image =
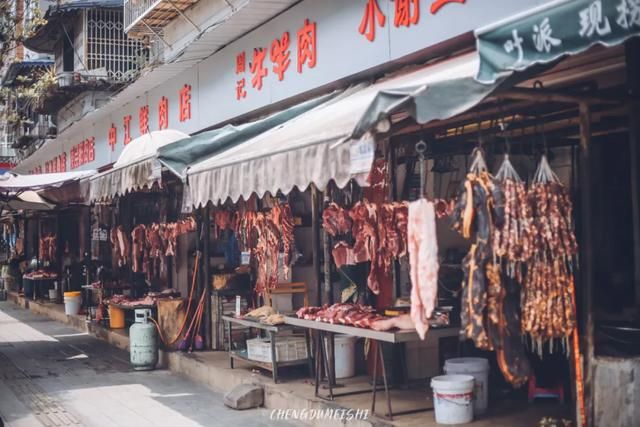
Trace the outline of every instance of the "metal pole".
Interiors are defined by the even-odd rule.
[[[312,247],[313,267],[316,278],[316,306],[321,306],[322,288],[321,290],[322,276],[322,272],[320,264],[320,254],[321,250],[320,241],[320,229],[319,196],[319,192],[317,188],[314,184],[311,184],[311,205],[312,213],[311,211],[312,221]]]
[[[593,214],[591,194],[592,190],[591,168],[592,164],[591,147],[591,126],[589,105],[585,103],[579,103],[580,123],[580,179],[581,205],[582,227],[581,232],[582,240],[580,258],[580,268],[583,293],[582,300],[584,304],[583,313],[585,313],[585,336],[587,347],[585,355],[587,363],[584,392],[585,393],[586,407],[585,411],[587,420],[583,423],[578,413],[578,426],[585,427],[592,418],[593,402],[593,382],[594,334],[592,297],[593,291],[593,252],[592,248],[593,238]]]
[[[635,38],[626,42],[625,47],[626,51],[627,73],[627,87],[628,91],[631,96],[631,106],[629,114],[630,136],[629,134],[630,152],[631,195],[632,211],[632,220],[634,243],[634,277],[636,306],[640,306],[640,197],[637,196],[640,194],[640,124],[638,120],[640,116],[640,68],[640,41]]]
[[[389,141],[388,156],[387,155],[388,163],[390,195],[391,201],[396,201],[398,197],[397,193],[396,170],[396,151],[390,139]],[[393,259],[392,278],[393,288],[395,291],[395,295],[393,295],[394,299],[402,295],[400,283],[400,265],[397,259]]]
[[[326,304],[333,304],[333,284],[331,274],[331,239],[328,233],[323,230],[322,235],[323,235],[324,277],[323,299]],[[327,377],[329,383],[330,389],[336,385],[335,378],[331,373],[335,371],[335,354],[333,334],[329,334],[327,337],[327,346],[326,351],[328,367],[328,373]],[[331,201],[331,187],[328,183],[323,202],[325,209]]]
[[[324,275],[323,298],[323,302],[329,304],[333,304],[333,293],[331,275],[331,263],[330,236],[323,229],[322,233],[323,249],[323,264],[324,266],[323,271]],[[324,208],[326,208],[330,202],[330,189],[328,186],[323,201]]]
[[[212,318],[211,295],[211,282],[210,261],[210,233],[211,229],[210,222],[210,203],[204,208],[203,227],[204,238],[203,257],[205,261],[204,266],[204,272],[203,277],[205,297],[205,312],[204,333],[205,349],[212,349]]]

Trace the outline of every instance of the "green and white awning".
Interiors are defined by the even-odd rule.
[[[524,70],[533,65],[548,63],[567,55],[578,54],[597,44],[612,46],[620,44],[631,37],[640,35],[640,0],[558,0],[521,14],[476,30],[477,47],[480,57],[480,67],[477,80],[481,82],[490,83],[494,82],[505,72]]]

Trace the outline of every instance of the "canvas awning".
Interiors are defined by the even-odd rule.
[[[158,151],[158,159],[162,165],[181,178],[186,178],[186,171],[188,167],[227,149],[237,145],[278,126],[312,109],[336,96],[337,91],[302,103],[254,121],[238,125],[227,125],[220,128],[198,134],[186,139],[161,147]]]
[[[55,209],[55,204],[51,203],[40,196],[37,192],[28,190],[21,193],[9,195],[9,196],[0,201],[0,210],[5,211],[7,210],[12,211],[28,210],[45,211]]]
[[[406,111],[420,124],[457,115],[476,105],[493,91],[509,73],[505,74],[491,84],[481,84],[475,80],[479,64],[477,54],[473,52],[452,59],[387,78],[371,85],[352,88],[323,104],[279,126],[193,166],[187,171],[190,199],[195,206],[201,206],[209,201],[222,202],[229,198],[234,202],[242,197],[246,199],[254,192],[261,196],[268,192],[274,194],[279,191],[287,193],[295,187],[305,190],[312,182],[322,191],[331,179],[341,188],[353,178],[361,178],[370,171],[374,155],[374,146],[370,131],[396,112]]]
[[[558,0],[476,30],[477,48],[481,59],[478,80],[487,83],[495,82],[503,72],[524,70],[535,64],[544,64],[552,62],[566,55],[575,55],[583,52],[595,45],[614,46],[622,43],[631,37],[640,35],[640,3],[636,0],[605,1],[601,0]]]
[[[29,190],[38,190],[59,188],[66,184],[79,181],[96,173],[95,169],[82,171],[57,173],[25,175],[20,175],[10,172],[0,175],[0,192],[17,192]]]
[[[95,201],[107,199],[146,187],[150,187],[155,183],[161,181],[161,166],[157,160],[158,149],[163,146],[189,137],[189,135],[179,131],[167,129],[168,130],[155,131],[145,134],[131,141],[123,150],[112,169],[92,177],[90,181],[90,200]]]

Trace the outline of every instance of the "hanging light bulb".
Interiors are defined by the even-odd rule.
[[[391,127],[391,123],[389,119],[385,118],[381,120],[376,124],[376,131],[379,133],[386,133],[390,131]]]

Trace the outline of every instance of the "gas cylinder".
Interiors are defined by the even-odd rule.
[[[135,309],[135,323],[129,328],[130,348],[130,360],[132,365],[135,370],[153,370],[158,362],[158,349],[156,337],[156,326],[148,320],[152,312],[148,309]]]

